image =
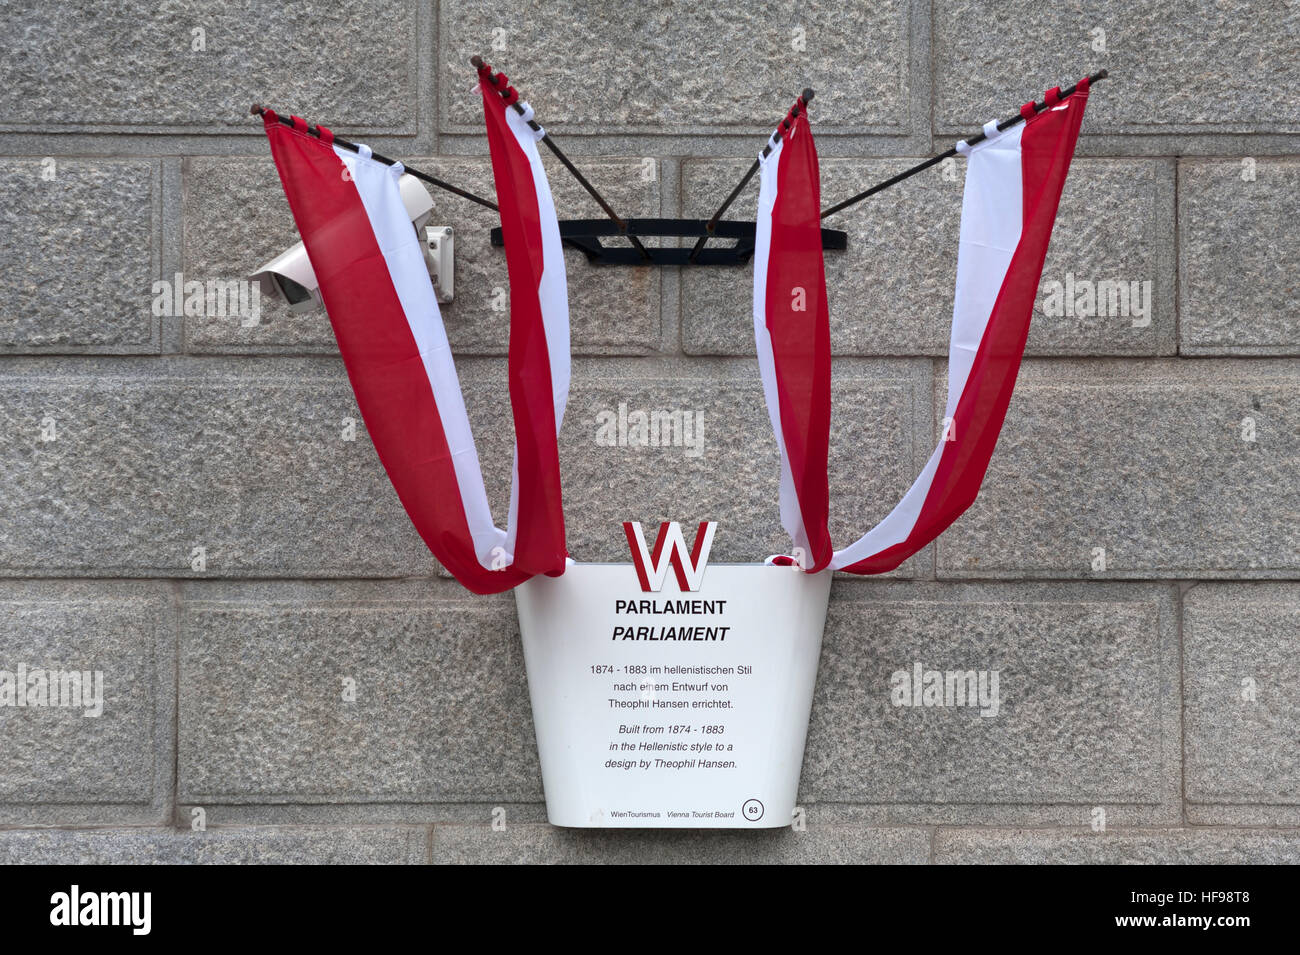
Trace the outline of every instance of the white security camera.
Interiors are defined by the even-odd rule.
[[[415,177],[405,173],[399,180],[400,194],[421,244],[439,303],[451,302],[454,290],[452,267],[453,235],[450,227],[428,227],[433,209],[433,202],[428,192]],[[249,277],[260,285],[261,294],[282,300],[295,312],[311,311],[322,306],[318,283],[303,243],[299,242],[264,265]]]

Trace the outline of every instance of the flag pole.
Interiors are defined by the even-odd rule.
[[[695,262],[708,239],[712,237],[721,218],[759,169],[760,161],[756,158],[740,181],[722,203],[705,225],[706,234],[698,238],[691,251],[688,261]],[[815,96],[814,89],[805,88],[796,102],[789,115],[780,123],[788,129],[790,118],[798,116],[801,107],[806,110],[808,102]],[[771,153],[770,136],[769,141],[764,147],[761,154],[764,159]]]
[[[413,167],[402,164],[405,172],[420,180],[498,212],[498,206],[493,202]],[[353,152],[359,152],[358,145],[336,135],[332,143]],[[390,166],[396,165],[400,162],[377,153],[372,153],[371,158],[383,164]],[[250,115],[264,116],[267,110],[259,104],[253,104],[250,108]],[[277,113],[277,119],[282,125],[293,127],[292,119]],[[309,135],[319,138],[320,134],[319,128],[314,125],[307,125],[306,130]]]
[[[628,232],[628,222],[617,214],[611,206],[555,143],[550,135],[532,118],[526,122],[532,130],[543,132],[542,141],[598,204],[605,213],[618,227],[621,235],[625,236],[639,253],[644,261],[650,261],[650,255],[637,236]],[[489,81],[495,88],[496,77],[501,75],[493,72],[491,67],[477,54],[470,57],[471,64],[480,72],[486,70]],[[511,105],[519,115],[524,115],[524,110],[517,98]],[[504,99],[507,94],[505,90],[497,89]]]
[[[824,219],[925,170],[946,159],[957,155],[958,151],[955,146],[946,150],[823,211],[820,218]],[[1025,121],[1024,115],[1019,113],[999,122],[996,128],[1001,131]],[[1103,69],[1088,77],[1089,86],[1108,77],[1108,70]],[[964,140],[966,145],[973,146],[987,138],[983,131]],[[1060,99],[1064,99],[1077,91],[1078,83],[1060,92]],[[1032,104],[1035,114],[1042,111],[1048,107],[1044,100]]]

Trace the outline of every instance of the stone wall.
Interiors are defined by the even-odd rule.
[[[556,0],[507,9],[484,0],[7,4],[0,15],[0,523],[0,669],[42,666],[104,672],[104,713],[0,707],[0,861],[1300,862],[1300,205],[1300,9],[1288,2],[882,0],[870,3],[615,4]],[[1017,392],[979,502],[940,539],[886,578],[835,582],[803,774],[804,830],[754,833],[572,832],[547,826],[512,598],[472,598],[439,570],[407,520],[364,432],[324,314],[297,315],[263,300],[260,317],[156,314],[153,282],[241,277],[297,239],[251,101],[295,112],[480,193],[492,189],[469,55],[478,52],[509,74],[568,153],[625,216],[708,215],[802,87],[809,84],[828,203],[886,177],[1060,83],[1108,67],[1091,100],[1042,281],[1138,283],[1130,309],[1073,315],[1040,302]],[[572,553],[585,560],[626,559],[619,520],[720,520],[715,560],[752,560],[780,549],[776,456],[752,356],[748,269],[596,269],[569,258],[575,381],[561,444]],[[827,255],[836,361],[831,487],[836,541],[865,530],[898,500],[934,444],[942,406],[963,166],[939,165],[827,223],[849,231],[849,250]],[[488,246],[489,211],[439,192],[434,219],[457,233],[456,302],[444,309],[488,475],[508,473],[511,433],[503,386],[507,315],[493,307],[505,257]],[[1000,715],[891,706],[888,675],[913,664],[1002,671]],[[703,453],[598,444],[596,416],[621,404],[701,413]],[[561,217],[601,214],[570,176],[549,164]],[[341,701],[342,678],[356,680],[357,702]],[[752,185],[734,215],[753,214]]]

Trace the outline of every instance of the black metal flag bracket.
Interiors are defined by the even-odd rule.
[[[558,221],[562,243],[583,253],[590,264],[624,266],[743,266],[752,258],[755,241],[755,222],[721,219],[756,174],[760,161],[755,161],[709,219],[621,217],[537,122],[529,119],[529,127],[543,132],[542,141],[607,215],[606,219],[569,219]],[[822,211],[822,220],[958,154],[955,146]],[[405,171],[421,181],[495,211],[498,204],[413,167],[404,165]],[[505,77],[495,72],[478,56],[473,56],[470,63],[509,99]],[[821,232],[824,250],[841,251],[847,248],[846,232],[823,228]],[[1024,121],[1030,105],[1036,113],[1048,108],[1047,100],[1026,104],[1020,113],[999,122],[997,128],[1002,131]],[[695,239],[692,246],[646,246],[640,238]],[[815,91],[806,88],[782,123],[787,125],[812,99]],[[334,145],[356,152],[358,145],[335,135]],[[491,243],[496,247],[504,244],[500,227],[491,230]],[[1101,70],[1088,77],[1090,85],[1108,77],[1108,70]],[[390,166],[398,162],[374,152],[372,159]],[[972,146],[986,138],[982,131],[964,140]],[[1061,100],[1077,91],[1078,84],[1058,91]],[[294,126],[293,119],[280,113],[277,118],[285,126]],[[712,239],[730,241],[730,246],[706,246]],[[516,94],[511,104],[521,115],[525,112]],[[629,244],[606,245],[601,239],[623,239]],[[255,103],[249,112],[264,116],[266,109]],[[320,136],[319,127],[307,125],[308,135]],[[770,149],[770,142],[762,151],[765,157]]]
[[[701,219],[634,218],[625,220],[626,230],[621,232],[612,222],[602,219],[559,220],[560,239],[568,246],[582,251],[592,265],[713,265],[744,266],[753,255],[755,240],[755,223],[751,221],[709,221]],[[642,260],[635,249],[605,246],[599,240],[621,235],[661,238],[715,238],[734,241],[734,245],[708,248],[698,252],[689,247],[648,246],[649,261]],[[847,247],[846,232],[822,228],[823,249],[841,251]],[[492,244],[499,247],[504,244],[500,227],[491,231]]]
[[[546,135],[543,140],[607,214],[609,221],[596,219],[559,220],[561,241],[568,246],[582,251],[590,264],[658,266],[706,265],[743,266],[753,257],[756,227],[753,221],[721,221],[722,216],[758,168],[757,159],[745,178],[709,220],[660,218],[621,218]],[[838,230],[822,229],[823,247],[828,250],[844,250],[847,246],[847,234]],[[667,245],[646,247],[640,240],[641,236],[665,239],[695,238],[697,242],[690,248]],[[806,89],[783,122],[786,128],[814,96],[812,89]],[[481,72],[485,71],[495,86],[498,74],[494,75],[480,57],[474,56],[470,62]],[[632,249],[604,245],[601,238],[623,237],[631,243]],[[714,237],[733,241],[732,245],[705,250],[705,243]],[[496,247],[505,244],[500,227],[492,229],[491,240]],[[501,93],[506,96],[505,83],[500,83]],[[520,105],[516,100],[513,107],[523,113]],[[770,149],[770,144],[764,148],[764,156]],[[541,129],[534,123],[529,124],[535,129]]]

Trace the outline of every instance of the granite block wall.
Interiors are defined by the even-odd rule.
[[[0,706],[0,862],[889,862],[1300,862],[1300,112],[1300,8],[1282,0],[774,2],[611,4],[587,0],[322,2],[253,0],[44,4],[15,0],[0,8],[0,671],[45,667],[102,675],[102,704],[86,708]],[[800,789],[801,826],[768,832],[577,832],[547,825],[513,599],[471,597],[446,576],[410,526],[367,439],[324,313],[298,314],[263,298],[258,315],[177,311],[154,283],[240,279],[297,238],[258,123],[246,114],[254,100],[297,113],[479,193],[492,192],[470,54],[508,72],[565,150],[625,216],[705,216],[722,199],[802,86],[817,89],[812,111],[828,203],[893,174],[1057,84],[1105,67],[1112,77],[1094,91],[1052,241],[1021,378],[980,499],[943,537],[885,578],[835,581]],[[602,269],[568,252],[575,382],[561,443],[571,550],[580,560],[625,560],[620,520],[720,520],[714,559],[753,560],[780,549],[776,455],[753,358],[748,269]],[[910,483],[939,433],[963,169],[953,160],[827,221],[850,234],[847,251],[828,254],[835,365],[831,529],[841,541],[881,519]],[[490,211],[436,191],[434,220],[457,234],[455,302],[443,308],[488,476],[508,473],[511,433],[504,383],[504,253],[489,246]],[[891,705],[888,675],[917,661],[940,668],[999,669],[1004,703],[996,718]],[[596,438],[599,415],[620,406],[692,412],[702,424],[700,447],[607,447]],[[1130,302],[1064,311],[1048,303],[1048,283],[1127,282]],[[594,202],[547,157],[561,218],[598,217]],[[732,214],[753,214],[755,185]],[[499,514],[508,489],[488,481]]]

